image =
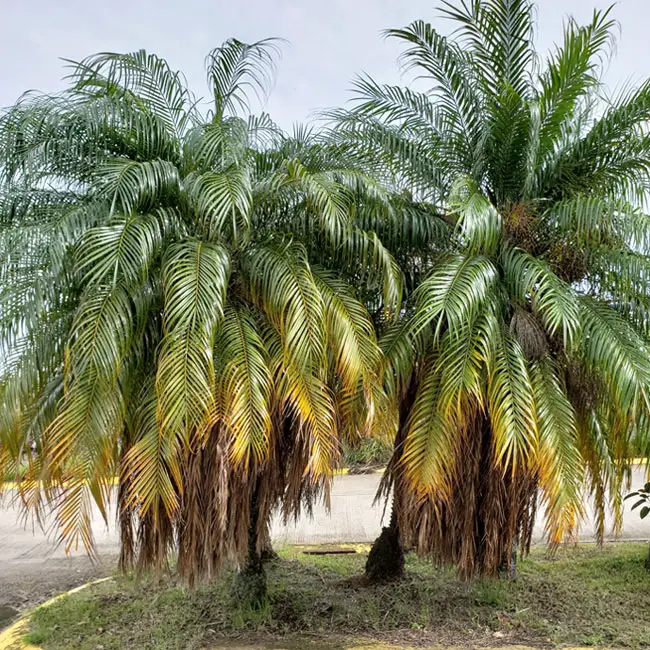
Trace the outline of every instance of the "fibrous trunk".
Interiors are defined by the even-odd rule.
[[[384,527],[380,535],[375,541],[369,553],[365,568],[365,573],[367,580],[373,583],[387,582],[399,579],[404,575],[404,552],[400,540],[396,508],[394,504],[390,523],[388,527]]]
[[[260,550],[260,537],[259,533],[260,515],[259,490],[259,480],[256,485],[251,498],[249,531],[248,532],[248,552],[245,564],[237,575],[234,588],[234,595],[239,604],[255,609],[260,609],[264,607],[267,601],[267,588],[266,575]]]
[[[401,463],[406,433],[409,412],[413,404],[417,388],[414,376],[400,404],[400,417],[398,429],[394,444],[393,454],[380,485],[376,499],[387,498],[392,491],[392,503],[391,518],[389,526],[383,528],[381,533],[374,543],[369,553],[365,569],[365,576],[368,581],[374,583],[390,581],[400,579],[404,573],[404,552],[400,529],[400,520],[403,516],[405,493],[406,488],[401,467]]]

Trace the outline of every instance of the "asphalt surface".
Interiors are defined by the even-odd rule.
[[[99,564],[90,563],[82,548],[72,551],[67,557],[64,548],[56,545],[52,530],[42,530],[23,521],[19,510],[12,505],[10,489],[0,505],[0,611],[3,605],[21,609],[43,600],[56,592],[110,572],[114,566],[119,540],[113,522],[107,527],[98,512],[94,512],[93,525]],[[373,541],[381,530],[383,507],[372,505],[380,477],[380,473],[362,475],[343,475],[335,477],[331,495],[331,514],[321,505],[315,506],[312,519],[306,516],[286,525],[277,517],[272,523],[271,533],[274,544],[366,543]],[[631,500],[626,502],[622,538],[630,540],[647,540],[650,536],[650,517],[643,521],[639,519],[638,512],[630,512]],[[593,517],[590,511],[580,531],[580,541],[593,541]],[[644,484],[645,471],[639,467],[634,470],[632,490]],[[543,542],[544,531],[541,513],[535,527],[534,542]]]

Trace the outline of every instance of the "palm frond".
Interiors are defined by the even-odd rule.
[[[589,369],[602,377],[609,389],[609,397],[620,412],[630,415],[639,415],[648,408],[648,383],[650,379],[650,362],[646,343],[638,334],[631,325],[612,308],[587,296],[581,296],[579,301],[580,311],[584,334],[582,338],[581,353]]]
[[[581,329],[580,311],[575,290],[558,278],[544,262],[517,248],[509,248],[502,253],[502,262],[506,285],[515,300],[524,305],[530,300],[536,312],[540,314],[548,331],[552,335],[561,330],[564,346],[571,346],[576,339]]]
[[[164,261],[163,278],[165,296],[164,313],[165,335],[161,347],[156,380],[159,425],[165,433],[171,432],[187,443],[196,430],[202,431],[207,425],[215,420],[213,348],[217,327],[223,315],[224,300],[230,272],[228,255],[221,246],[194,240],[190,240],[170,246]]]
[[[252,466],[260,467],[267,458],[271,431],[271,415],[273,384],[267,351],[253,317],[244,306],[236,306],[229,303],[225,306],[224,320],[220,327],[215,346],[217,403],[231,440],[230,449],[235,463],[247,470]]]
[[[77,247],[77,270],[82,275],[84,283],[91,285],[110,283],[114,285],[119,281],[127,284],[142,283],[148,277],[149,268],[162,243],[162,234],[159,221],[151,215],[139,215],[128,218],[116,216],[107,226],[97,226],[86,231]]]
[[[425,365],[414,403],[409,415],[403,453],[400,463],[403,467],[406,478],[414,490],[421,495],[438,493],[443,496],[448,494],[453,471],[455,444],[454,429],[440,407],[440,375],[438,361],[430,351]]]
[[[237,110],[248,109],[248,92],[253,91],[261,102],[269,91],[274,79],[275,65],[274,59],[280,52],[279,46],[281,42],[279,39],[266,39],[248,45],[235,39],[230,39],[221,46],[213,50],[206,59],[207,80],[214,98],[214,120],[218,121],[230,114],[235,114]]]
[[[465,328],[467,322],[472,322],[488,299],[499,298],[496,283],[498,271],[487,257],[455,254],[440,262],[435,271],[420,284],[415,295],[417,306],[416,314],[411,321],[412,331],[418,334],[425,326],[432,325],[436,336],[439,336],[445,323],[451,331],[458,331]]]
[[[499,330],[498,326],[493,328],[494,336],[490,345],[494,355],[490,365],[488,383],[489,412],[495,443],[495,452],[498,462],[505,468],[510,468],[514,471],[527,468],[533,458],[533,451],[536,447],[537,433],[533,392],[528,365],[519,343],[507,333]]]
[[[531,377],[534,391],[538,433],[538,450],[539,480],[543,498],[546,503],[546,527],[550,543],[559,544],[568,536],[574,535],[577,531],[584,508],[584,496],[582,490],[584,483],[584,466],[580,451],[575,413],[552,361],[547,358],[535,362],[531,369]]]

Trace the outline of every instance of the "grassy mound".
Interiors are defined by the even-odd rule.
[[[638,648],[650,646],[650,576],[643,567],[647,546],[638,544],[608,545],[605,549],[565,549],[549,560],[540,549],[520,565],[517,582],[482,581],[469,585],[459,584],[450,569],[438,569],[411,556],[407,557],[406,578],[401,583],[367,588],[356,578],[362,573],[366,555],[307,556],[291,549],[282,551],[282,559],[267,568],[271,603],[261,612],[244,611],[231,599],[232,574],[226,574],[218,581],[190,592],[169,577],[156,587],[149,581],[123,578],[96,586],[34,613],[29,640],[48,650],[115,650],[127,648],[191,649],[229,645],[235,637],[238,645],[273,646],[273,641],[283,636],[283,646],[302,647],[316,642],[319,648],[344,647],[343,637],[372,637],[405,645],[433,644],[471,646],[510,643],[593,645]]]

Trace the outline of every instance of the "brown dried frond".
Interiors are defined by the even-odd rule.
[[[535,318],[533,314],[518,307],[515,309],[510,322],[510,333],[520,344],[527,359],[532,360],[541,358],[548,352],[549,346],[545,331]]]
[[[495,457],[493,436],[488,418],[477,409],[466,428],[459,432],[459,451],[456,455],[456,465],[451,476],[452,488],[450,497],[433,494],[423,498],[408,492],[403,496],[404,502],[399,522],[400,532],[419,554],[431,557],[437,564],[455,564],[460,579],[467,581],[477,576],[496,576],[505,559],[509,558],[511,550],[517,546],[525,553],[529,550],[537,499],[537,483],[532,473],[521,470],[515,472],[503,467]]]

